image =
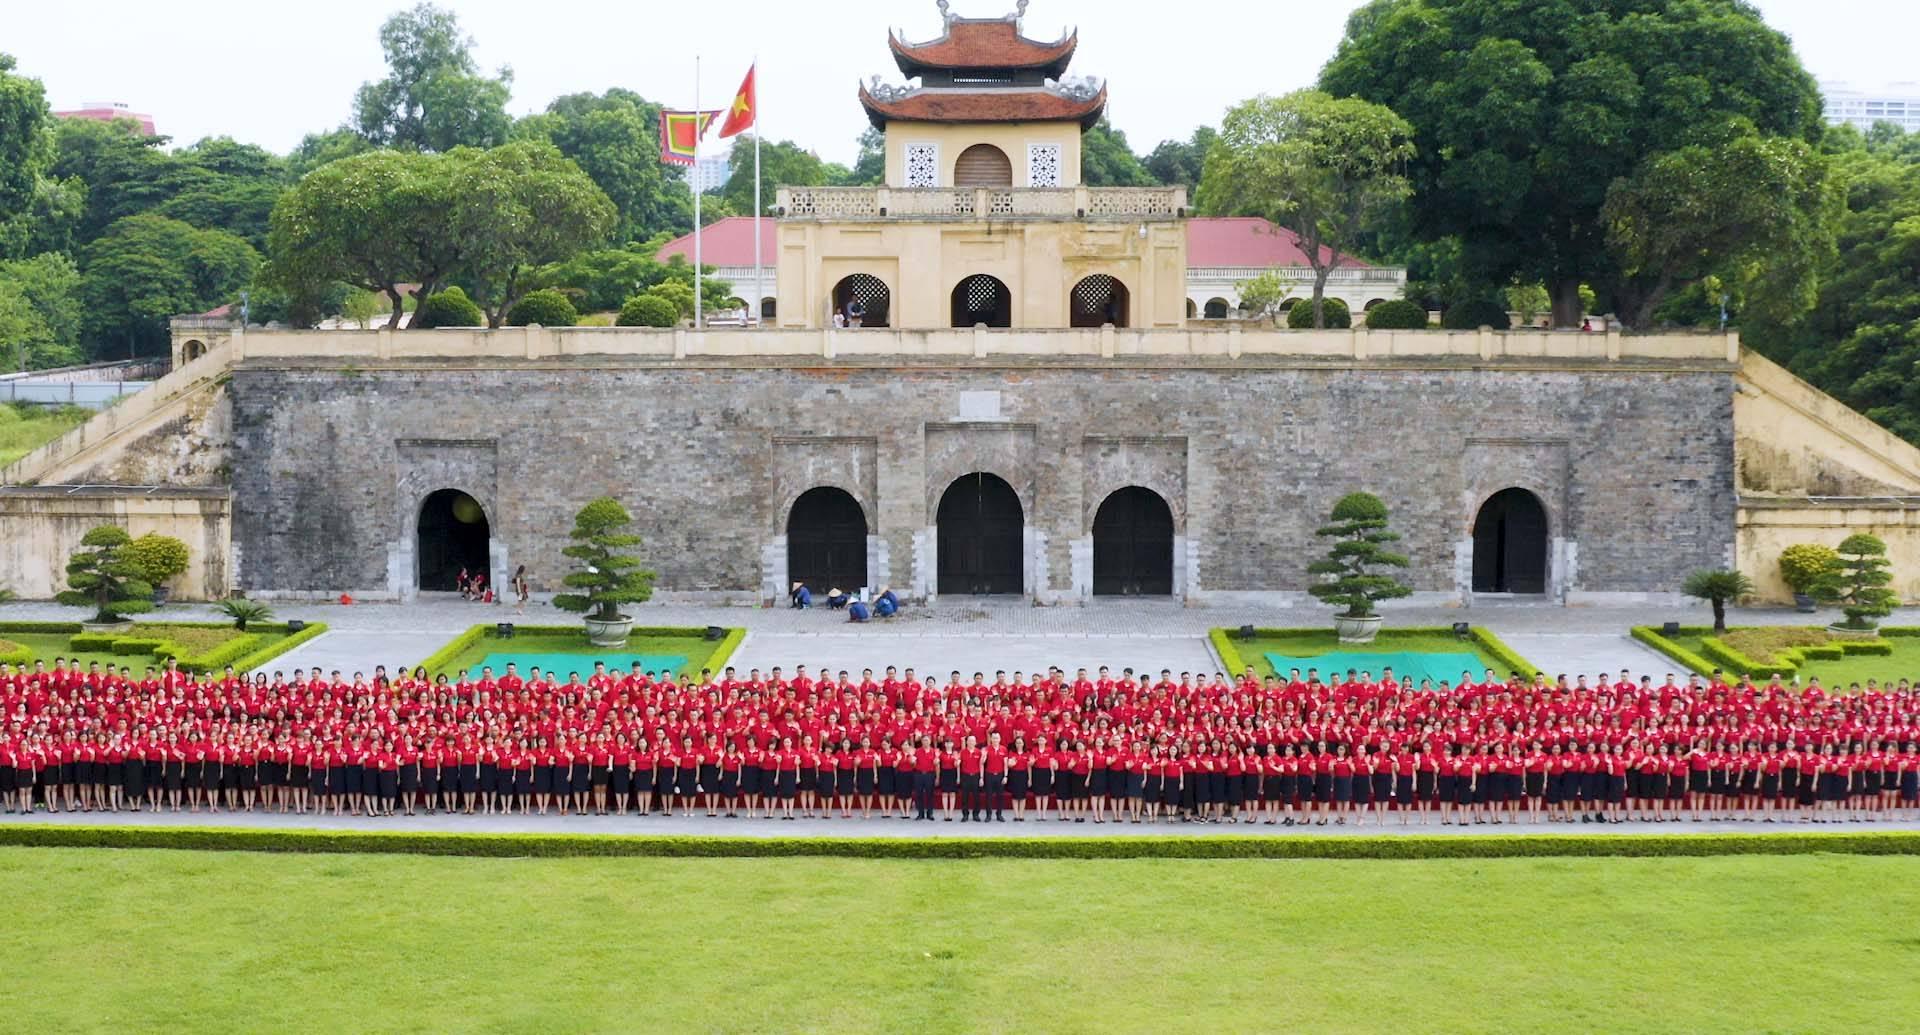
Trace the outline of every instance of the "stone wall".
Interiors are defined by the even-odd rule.
[[[0,490],[0,589],[10,589],[22,599],[45,599],[66,588],[65,564],[88,530],[103,525],[123,527],[134,537],[155,532],[181,539],[189,548],[189,569],[168,584],[177,599],[214,600],[226,597],[229,587],[229,508],[225,489],[154,489],[56,486],[47,488],[9,487]]]
[[[780,582],[786,508],[806,487],[839,484],[868,510],[871,580],[926,593],[934,583],[934,513],[953,478],[988,470],[1014,486],[1026,516],[1026,584],[1042,602],[1084,597],[1090,523],[1105,494],[1134,483],[1166,496],[1176,520],[1176,590],[1195,601],[1302,592],[1315,527],[1341,493],[1366,488],[1386,498],[1413,561],[1410,579],[1420,591],[1459,598],[1470,580],[1471,528],[1480,502],[1515,484],[1536,493],[1549,513],[1554,596],[1669,593],[1689,570],[1731,560],[1735,509],[1730,363],[1485,365],[1472,363],[1336,365],[1126,361],[804,362],[756,359],[577,365],[500,360],[395,362],[356,367],[252,359],[236,367],[231,381],[235,582],[250,592],[409,596],[413,589],[417,511],[428,492],[457,487],[481,501],[491,522],[496,583],[522,562],[546,590],[568,569],[559,552],[575,509],[596,495],[615,494],[633,511],[664,592],[755,599]]]

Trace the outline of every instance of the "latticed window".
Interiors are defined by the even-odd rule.
[[[1062,149],[1060,144],[1033,144],[1028,147],[1029,173],[1029,186],[1036,188],[1049,188],[1062,186]]]
[[[969,327],[980,323],[990,327],[1007,327],[1011,325],[1011,297],[1005,285],[996,277],[986,274],[976,274],[962,280],[955,288],[952,298],[952,327]]]
[[[855,274],[841,280],[835,287],[834,300],[836,311],[845,316],[851,317],[850,307],[856,302],[863,311],[862,325],[866,327],[883,327],[889,325],[890,293],[885,283],[878,278],[868,274]]]
[[[1117,327],[1126,327],[1128,322],[1126,288],[1118,279],[1104,274],[1095,274],[1082,279],[1072,289],[1070,301],[1070,326],[1093,328],[1110,322]]]
[[[933,188],[939,186],[939,151],[937,143],[910,143],[905,146],[905,186],[909,188]]]

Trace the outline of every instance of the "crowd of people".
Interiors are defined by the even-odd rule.
[[[408,813],[907,818],[967,822],[1366,824],[1475,824],[1711,820],[1852,822],[1920,819],[1920,690],[1906,680],[1846,688],[1694,677],[1499,678],[1491,671],[1437,684],[1363,672],[1255,677],[1124,670],[919,676],[911,669],[849,672],[611,672],[598,663],[588,673],[407,671],[190,674],[171,666],[142,673],[56,662],[0,668],[0,788],[7,812],[235,811],[381,816]]]

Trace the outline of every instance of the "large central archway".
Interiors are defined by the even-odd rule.
[[[1534,494],[1522,488],[1508,488],[1494,494],[1478,509],[1473,528],[1473,591],[1483,593],[1541,594],[1546,592],[1548,567],[1548,523],[1545,508]]]
[[[1011,295],[1005,284],[996,277],[986,274],[975,274],[964,279],[958,283],[951,294],[951,327],[967,328],[980,324],[995,328],[1011,327]]]
[[[460,490],[443,489],[431,493],[422,504],[418,525],[417,560],[418,588],[423,591],[456,591],[459,572],[488,575],[490,581],[490,526],[484,510],[477,500]]]
[[[936,514],[938,571],[937,592],[943,594],[1017,594],[1023,592],[1023,510],[1017,495],[1007,482],[994,474],[976,472],[957,479],[943,494]]]
[[[1093,553],[1093,594],[1098,595],[1170,595],[1173,591],[1173,522],[1170,507],[1156,492],[1137,486],[1126,487],[1109,494],[1097,511],[1092,525]]]
[[[836,487],[824,486],[808,490],[795,501],[787,522],[788,582],[803,582],[819,597],[834,587],[853,592],[868,584],[866,539],[869,531],[863,509],[850,493]]]

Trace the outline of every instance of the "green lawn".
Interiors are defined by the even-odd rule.
[[[1920,860],[1851,856],[1445,861],[1228,861],[512,860],[81,849],[0,849],[0,882],[26,890],[0,904],[0,943],[17,979],[0,984],[0,1014],[13,1031],[1327,1031],[1891,1031],[1920,1010],[1920,936],[1889,918],[1920,915]]]
[[[724,641],[707,641],[700,635],[649,635],[636,631],[622,648],[611,650],[593,647],[580,630],[556,631],[519,627],[511,640],[499,638],[490,625],[478,640],[454,654],[445,664],[430,665],[433,674],[444,673],[451,677],[464,668],[478,678],[480,664],[489,655],[512,654],[564,654],[578,659],[578,668],[583,678],[590,674],[595,659],[621,655],[679,656],[687,658],[683,670],[696,676],[702,668],[721,668],[713,663]],[[564,680],[566,673],[563,669],[559,675]]]
[[[1886,684],[1903,678],[1920,681],[1920,636],[1892,636],[1884,638],[1893,648],[1892,655],[1849,655],[1837,660],[1811,659],[1800,663],[1797,675],[1802,684],[1816,675],[1824,686],[1845,688],[1854,683],[1862,685],[1870,678]],[[1683,631],[1679,636],[1667,638],[1684,649],[1699,655],[1706,633]],[[1752,673],[1757,682],[1764,683],[1769,674],[1762,670]],[[1684,672],[1684,668],[1676,662],[1675,668]]]
[[[0,404],[0,467],[11,464],[33,450],[83,423],[93,415],[93,411],[75,407],[48,408],[24,405]]]
[[[0,625],[0,640],[22,645],[34,652],[36,658],[51,664],[55,658],[77,659],[83,665],[94,662],[115,667],[126,666],[137,677],[147,666],[162,667],[162,663],[151,654],[124,655],[93,651],[75,653],[68,645],[74,633],[17,632]],[[181,632],[191,640],[180,644],[196,650],[210,649],[227,639],[242,635],[236,630],[193,628]],[[260,637],[252,651],[264,649],[290,637],[283,624],[253,625],[249,631]],[[139,622],[137,628],[126,635],[130,637],[166,635],[164,622]]]
[[[1330,629],[1313,631],[1287,631],[1284,636],[1258,631],[1252,640],[1233,639],[1232,644],[1244,662],[1252,666],[1258,676],[1276,675],[1284,678],[1288,673],[1275,673],[1265,656],[1269,652],[1292,657],[1308,657],[1337,652],[1370,653],[1466,653],[1479,657],[1481,664],[1474,674],[1478,678],[1484,669],[1490,668],[1504,676],[1509,668],[1472,640],[1461,640],[1448,631],[1382,629],[1373,644],[1353,645],[1339,643],[1336,634]],[[1449,680],[1458,680],[1458,672],[1448,674]],[[1329,678],[1329,673],[1321,672],[1322,679]]]

